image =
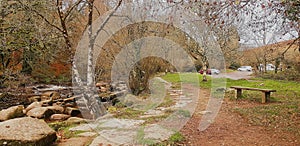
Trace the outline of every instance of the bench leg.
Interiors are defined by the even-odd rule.
[[[262,99],[262,103],[266,103],[267,101],[270,97],[270,92],[264,92]]]
[[[236,89],[236,99],[243,97],[242,96],[242,89]]]

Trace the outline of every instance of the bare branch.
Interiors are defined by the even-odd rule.
[[[94,36],[92,38],[94,41],[98,35],[104,27],[106,23],[110,20],[111,16],[113,16],[113,15],[121,5],[122,4],[122,0],[119,0],[118,4],[116,6],[112,11],[103,22],[96,32]]]
[[[53,24],[43,15],[37,11],[31,8],[25,4],[24,3],[23,4],[21,0],[17,0],[21,5],[25,7],[25,9],[26,9],[33,12],[46,22],[47,24],[55,28],[61,32],[63,32],[63,30],[58,26]]]
[[[66,21],[66,20],[73,10],[75,8],[81,3],[84,1],[82,0],[78,0],[65,14],[64,21]]]
[[[296,39],[290,44],[289,45],[281,54],[283,58],[285,54],[295,43],[296,42],[299,40],[299,37]]]

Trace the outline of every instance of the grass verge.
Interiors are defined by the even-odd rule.
[[[78,134],[86,132],[84,131],[70,131],[69,129],[76,126],[78,124],[72,124],[65,122],[54,122],[52,123],[47,124],[53,129],[60,135],[61,135],[61,138],[59,139],[68,139],[72,137],[77,137]]]
[[[293,102],[291,103],[271,104],[269,105],[259,106],[247,108],[236,108],[233,110],[249,121],[250,124],[258,126],[263,126],[270,130],[278,130],[282,132],[290,132],[294,134],[295,135],[300,136],[300,113],[299,102],[297,103]]]

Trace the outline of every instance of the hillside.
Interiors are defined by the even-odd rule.
[[[241,59],[241,64],[243,65],[247,65],[256,66],[260,64],[270,63],[275,65],[277,59],[277,63],[282,64],[282,69],[286,68],[290,66],[299,66],[300,60],[300,53],[298,49],[297,43],[292,43],[295,41],[293,40],[287,40],[289,41],[284,41],[273,44],[268,45],[251,49],[245,50],[241,53],[243,53],[243,57]]]

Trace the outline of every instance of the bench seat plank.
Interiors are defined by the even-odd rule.
[[[250,90],[259,91],[263,92],[262,101],[262,103],[265,103],[270,97],[271,92],[276,92],[276,90],[272,89],[266,89],[254,88],[250,87],[234,86],[229,87],[232,88],[236,89],[237,93],[236,91],[236,98],[238,98],[242,97],[242,90]]]
[[[231,86],[230,88],[238,89],[247,90],[253,90],[265,92],[276,92],[276,90],[272,89],[265,89],[255,88],[249,87],[235,86]]]

